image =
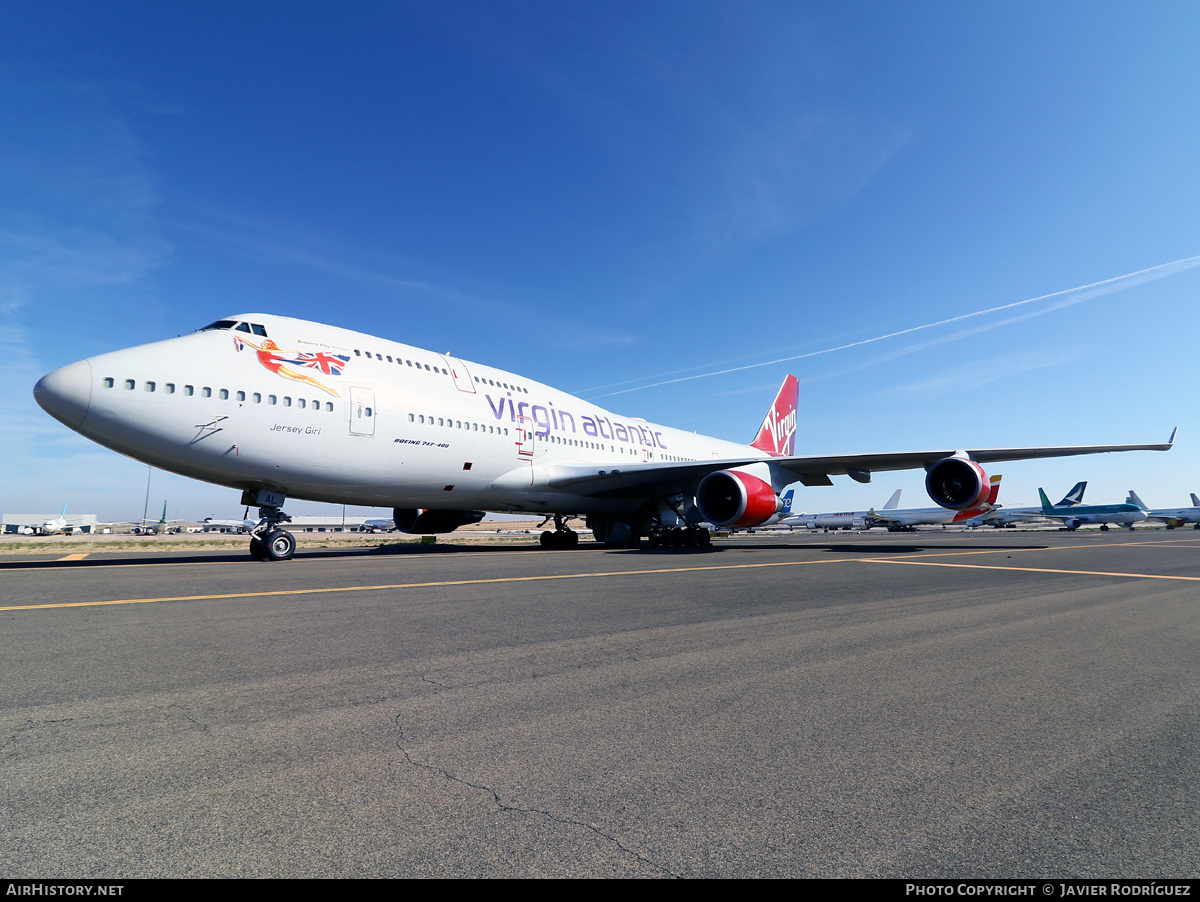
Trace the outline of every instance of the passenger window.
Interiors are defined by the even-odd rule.
[[[262,399],[261,393],[256,392],[252,395],[254,403],[261,403]]]
[[[187,396],[192,396],[194,393],[194,387],[191,385],[184,385],[184,394]]]
[[[219,392],[219,398],[226,401],[229,397],[229,392],[225,389],[221,389]]]
[[[268,395],[268,405],[275,405],[277,402],[277,396],[273,395]]]
[[[283,399],[283,406],[288,407],[292,406],[292,400],[290,396],[285,396]]]
[[[238,391],[236,394],[236,400],[243,403],[246,399],[246,393],[243,391]]]
[[[107,377],[103,380],[103,384],[105,388],[114,388],[114,379],[111,377]]]
[[[371,417],[372,415],[372,408],[370,407],[366,407],[365,409],[365,413],[367,417]]]
[[[357,349],[356,348],[354,352],[356,356],[361,356],[361,352]]]
[[[410,413],[408,416],[409,422],[414,422],[415,418],[414,414]]]
[[[201,394],[203,398],[207,398],[211,397],[212,393],[211,387],[203,387]]]
[[[156,383],[153,381],[147,381],[144,385],[144,390],[148,392],[154,392],[156,388]]]
[[[307,405],[306,399],[300,398],[297,403],[300,409],[305,409]]]
[[[169,394],[173,394],[175,391],[175,383],[166,383],[164,386],[165,393]]]
[[[127,390],[133,390],[135,386],[135,380],[129,379],[124,381],[124,388]]]
[[[334,408],[333,403],[331,402],[326,402],[326,410],[332,412]]]
[[[388,354],[386,358],[388,363],[392,362],[392,357],[389,355]]]

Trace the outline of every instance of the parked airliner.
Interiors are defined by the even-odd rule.
[[[21,526],[18,531],[24,535],[50,536],[62,533],[70,535],[77,531],[83,532],[84,526],[69,524],[66,514],[66,503],[59,517],[50,519],[38,524]]]
[[[826,531],[835,530],[865,529],[870,527],[869,517],[875,509],[868,511],[846,511],[796,515],[784,519],[783,524],[789,526],[802,526],[811,530],[822,529]],[[898,508],[902,490],[898,488],[880,510],[888,511]]]
[[[971,526],[989,525],[998,528],[1012,527],[1018,524],[1046,520],[1041,507],[1025,507],[1009,508],[998,505],[967,524]],[[1080,481],[1053,507],[1060,508],[1077,506],[1082,504],[1087,485],[1087,481]]]
[[[1039,494],[1042,504],[1043,515],[1048,518],[1061,520],[1067,529],[1073,531],[1082,525],[1099,523],[1101,531],[1107,531],[1110,524],[1124,525],[1131,530],[1135,529],[1133,523],[1147,520],[1147,514],[1139,505],[1131,503],[1092,505],[1079,505],[1063,508],[1052,505],[1043,489],[1039,488]]]
[[[941,507],[933,508],[882,510],[870,509],[865,518],[867,528],[882,526],[892,532],[905,531],[914,531],[917,525],[936,525],[963,524],[991,511],[995,505],[1002,477],[997,475],[990,478],[990,490],[986,498],[979,506],[959,511],[946,509]]]
[[[541,536],[547,547],[569,547],[578,540],[563,518],[584,515],[597,541],[635,546],[644,535],[653,543],[702,544],[709,538],[702,521],[718,527],[753,526],[771,519],[782,507],[780,494],[789,484],[830,485],[835,474],[866,482],[874,471],[926,468],[926,488],[935,502],[955,511],[976,507],[991,489],[983,463],[1114,451],[1169,450],[1174,439],[1161,443],[794,456],[799,382],[788,375],[752,443],[744,445],[623,416],[517,374],[350,330],[279,316],[252,313],[221,319],[189,335],[89,358],[49,372],[34,388],[36,402],[65,425],[109,448],[161,469],[242,490],[242,504],[259,508],[249,551],[260,560],[291,558],[295,547],[283,508],[287,498],[392,508],[397,528],[412,533],[444,532],[481,519],[486,511],[554,514],[557,529]]]
[[[1169,530],[1190,523],[1194,524],[1194,529],[1200,529],[1200,500],[1195,493],[1189,494],[1194,506],[1174,509],[1149,509],[1135,492],[1130,490],[1127,499],[1127,503],[1135,504],[1144,511],[1149,519],[1163,521]]]

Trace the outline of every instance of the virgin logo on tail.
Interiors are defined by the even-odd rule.
[[[789,374],[785,379],[772,405],[765,418],[756,439],[750,445],[774,456],[790,457],[794,455],[797,420],[798,392],[798,381],[795,376]]]

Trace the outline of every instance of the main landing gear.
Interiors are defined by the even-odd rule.
[[[278,561],[289,560],[295,552],[296,541],[292,534],[281,528],[281,524],[291,522],[291,517],[283,512],[281,507],[259,507],[260,521],[251,531],[250,554],[257,561]]]
[[[711,543],[711,538],[708,530],[698,526],[686,527],[660,527],[652,527],[649,533],[648,542],[650,548],[661,547],[687,548],[694,547],[708,547]]]
[[[578,534],[567,527],[564,517],[558,514],[554,515],[555,531],[545,530],[540,537],[541,547],[545,549],[565,549],[578,547]]]

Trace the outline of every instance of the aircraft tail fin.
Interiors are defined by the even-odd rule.
[[[778,514],[780,518],[791,515],[792,511],[792,506],[794,495],[794,489],[790,489],[782,496],[783,506]]]
[[[1142,501],[1135,491],[1130,490],[1125,503],[1135,505],[1143,510],[1148,510],[1147,506]]]
[[[997,499],[1002,477],[1003,476],[997,475],[990,477],[991,488],[986,500],[987,505],[994,505]]]
[[[1075,483],[1077,484],[1070,490],[1056,506],[1076,506],[1082,504],[1085,491],[1088,483],[1085,481]]]
[[[1052,513],[1054,509],[1045,493],[1044,489],[1039,487],[1039,495],[1043,512],[1048,515]]]
[[[799,383],[795,376],[789,374],[785,379],[751,446],[777,457],[789,457],[794,455]]]
[[[885,510],[893,510],[898,508],[902,489],[897,489],[882,509]]]
[[[1200,498],[1197,497],[1196,493],[1190,493],[1191,498],[1193,506],[1200,507]]]

